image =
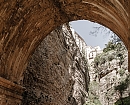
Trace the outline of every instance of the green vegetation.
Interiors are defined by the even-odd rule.
[[[107,55],[109,54],[105,53],[101,53],[103,54],[98,54],[95,58],[93,64],[94,62],[94,67],[96,68],[102,65],[103,64],[105,64],[108,60]]]
[[[93,99],[93,101],[90,101],[84,104],[85,105],[102,105],[98,99]]]
[[[114,105],[126,105],[130,105],[130,97],[129,96],[127,97],[121,99],[123,100],[120,99],[116,101]],[[122,103],[123,101],[123,104]]]
[[[100,101],[99,101],[97,93],[97,89],[99,88],[98,83],[96,81],[92,81],[89,86],[89,98],[88,96],[89,99],[90,100],[83,105],[101,105]]]
[[[113,62],[114,63],[116,62],[117,65],[120,69],[117,70],[117,74],[118,72],[121,78],[120,80],[119,78],[119,84],[116,86],[112,87],[112,89],[108,90],[107,89],[106,95],[107,100],[108,98],[108,103],[109,105],[109,101],[113,99],[111,99],[112,94],[116,93],[116,91],[119,95],[119,99],[116,103],[115,101],[115,105],[130,105],[130,97],[124,98],[123,97],[124,92],[127,90],[130,83],[130,77],[129,75],[125,76],[126,75],[125,72],[126,71],[125,68],[123,68],[122,64],[124,63],[126,55],[125,57],[124,53],[127,51],[125,47],[122,42],[117,39],[118,40],[114,40],[114,39],[110,41],[109,41],[105,48],[103,49],[103,53],[97,55],[94,60],[93,63],[95,72],[97,75],[100,82],[100,78],[101,78],[111,71],[107,70],[107,68],[111,67],[111,63]],[[98,99],[98,95],[97,97],[95,94],[94,95],[92,91],[90,88],[91,92],[89,95],[89,99],[92,100],[96,100],[98,101],[90,101],[84,105],[100,105],[100,101]],[[106,71],[103,71],[102,68],[105,68],[106,66]],[[92,86],[98,89],[96,85],[94,84],[92,84],[96,86]],[[92,90],[95,91],[97,90]],[[91,89],[91,86],[90,87]]]
[[[128,98],[123,98],[122,96],[125,91],[128,87],[130,83],[130,75],[127,75],[126,79],[123,81],[122,80],[118,86],[115,86],[115,89],[119,94],[120,99],[114,104],[117,105],[130,105],[130,104],[127,103],[130,103],[130,97]]]
[[[115,44],[111,41],[109,41],[107,45],[106,43],[106,48],[103,49],[103,52],[107,52],[113,50],[117,49],[116,48],[116,44]]]
[[[119,70],[118,71],[121,77],[122,76],[123,76],[125,72],[126,71],[122,68]]]
[[[114,43],[111,41],[110,42],[109,41],[107,45],[106,43],[106,47],[103,49],[103,53],[97,55],[94,60],[93,65],[94,63],[94,68],[97,68],[101,66],[101,65],[107,63],[105,62],[109,62],[113,60],[114,59],[121,61],[119,63],[120,69],[122,64],[123,64],[125,56],[124,58],[124,51],[126,51],[126,49],[122,42]]]
[[[111,55],[108,55],[108,59],[107,57],[108,61],[111,61],[116,58],[115,57],[112,53]]]
[[[115,98],[120,98],[113,104],[116,105],[130,105],[130,93],[129,93],[129,97],[125,97],[125,98],[122,96],[128,96],[128,94],[125,93],[128,92],[128,89],[130,85],[130,77],[126,71],[127,68],[125,63],[127,63],[126,56],[127,58],[127,51],[125,46],[119,37],[118,37],[113,33],[111,37],[113,39],[107,43],[105,48],[104,48],[102,53],[97,55],[91,65],[94,67],[93,70],[95,73],[95,82],[97,82],[96,81],[100,83],[101,78],[102,78],[105,76],[107,82],[105,92],[103,89],[102,91],[104,95],[105,102],[109,105],[111,100],[112,102],[115,97],[116,94],[116,96],[119,95]],[[90,87],[89,98],[90,100],[84,105],[100,105],[100,100],[99,102],[98,97],[99,93],[95,93],[95,91],[98,91],[99,86],[94,84],[97,84],[95,83],[89,83],[91,84]],[[106,77],[107,77],[106,75],[112,72],[113,70],[113,73],[117,73],[112,75],[118,75],[111,78],[113,79],[107,78]],[[98,30],[94,31],[97,32],[98,32]],[[100,26],[99,28],[96,29],[100,29]],[[91,86],[92,85],[94,85],[95,86]],[[114,97],[114,98],[112,97],[113,95]],[[93,34],[95,33],[90,33]],[[94,89],[96,88],[97,90]],[[108,76],[110,76],[109,74]],[[95,100],[97,101],[94,101]]]

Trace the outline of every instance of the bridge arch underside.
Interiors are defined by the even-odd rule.
[[[1,2],[0,0],[0,25],[1,23],[0,31],[1,35],[0,36],[0,67],[1,73],[0,71],[0,76],[13,82],[19,83],[22,78],[23,74],[24,69],[25,70],[30,57],[33,53],[35,49],[45,37],[46,36],[53,30],[58,26],[64,23],[76,20],[89,20],[93,22],[96,22],[103,25],[107,27],[117,34],[122,40],[126,46],[129,52],[129,48],[130,44],[129,42],[130,38],[129,32],[130,34],[130,1],[128,0],[73,0],[35,0],[37,1],[31,0],[21,0],[17,1],[17,0],[12,1],[8,0],[6,1],[2,0]]]

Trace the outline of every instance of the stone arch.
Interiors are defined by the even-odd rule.
[[[125,44],[129,52],[129,48],[130,42],[129,44],[130,22],[130,1],[122,0],[35,0],[37,1],[32,0],[6,1],[2,0],[0,3],[0,21],[1,25],[0,30],[1,35],[0,38],[0,69],[1,71],[0,76],[4,78],[14,82],[19,83],[20,80],[28,62],[30,56],[31,56],[35,49],[39,44],[45,37],[48,34],[54,29],[58,26],[64,23],[75,20],[83,20],[83,19],[92,21],[103,25],[107,27],[117,34],[123,41]]]

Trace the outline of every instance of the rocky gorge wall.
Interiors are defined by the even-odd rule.
[[[97,104],[93,104],[95,105],[129,105],[130,103],[130,74],[128,71],[128,53],[123,43],[122,42],[117,44],[118,45],[116,49],[115,47],[115,50],[111,50],[106,52],[104,52],[100,54],[96,57],[94,62],[92,62],[90,69],[89,74],[93,79],[90,80],[89,93],[89,102],[87,103],[91,103],[95,98],[100,102]],[[123,104],[121,104],[121,98],[123,101],[124,99]],[[99,64],[95,67],[94,66],[95,64]],[[89,104],[88,104],[86,105],[91,105]]]
[[[117,66],[117,68],[115,68],[111,69],[111,72],[101,78],[99,84],[100,89],[99,90],[100,95],[99,96],[99,100],[101,101],[102,105],[104,105],[105,102],[105,105],[114,105],[114,103],[118,103],[116,102],[122,98],[124,98],[124,99],[128,97],[129,100],[128,101],[130,100],[129,93],[130,95],[130,77],[129,79],[130,73],[128,71],[128,66],[127,68],[128,62],[128,55],[126,54],[127,56],[125,57],[125,61],[121,66],[120,68],[119,65],[119,61],[114,60],[116,61],[114,62],[115,61],[111,62],[111,66]],[[127,105],[128,104],[125,99],[126,104],[123,105]],[[115,105],[120,105],[119,103]]]
[[[26,70],[24,73],[23,85],[26,89],[23,95],[23,99],[22,104],[25,105],[84,105],[119,105],[119,101],[121,97],[125,99],[129,98],[130,88],[129,82],[130,80],[128,70],[128,54],[126,48],[119,44],[116,49],[106,52],[100,52],[102,56],[95,58],[97,59],[95,64],[98,63],[96,68],[94,64],[95,61],[88,65],[87,56],[88,52],[86,50],[87,46],[83,39],[77,35],[78,34],[71,30],[70,26],[67,24],[63,25],[58,27],[47,36],[36,50],[31,58]],[[122,97],[119,90],[119,85],[128,79],[127,85],[128,84],[127,88],[122,91]],[[117,90],[114,88],[117,87]]]
[[[82,105],[84,104],[86,100],[88,95],[87,90],[88,92],[89,77],[87,65],[87,62],[85,58],[80,52],[78,47],[76,44],[69,27],[67,24],[62,25],[64,26],[60,26],[44,39],[40,45],[35,51],[32,57],[31,58],[26,70],[24,73],[23,85],[26,89],[23,95],[23,100],[22,104],[25,105]]]

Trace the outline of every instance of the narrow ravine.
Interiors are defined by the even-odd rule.
[[[47,36],[38,47],[35,51],[29,62],[26,70],[24,73],[23,85],[26,89],[23,95],[23,99],[22,104],[25,105],[120,105],[121,101],[125,105],[129,105],[129,95],[130,91],[129,80],[130,80],[128,70],[128,56],[127,51],[125,47],[122,42],[114,44],[109,42],[104,50],[101,50],[99,46],[95,47],[88,46],[82,38],[70,27],[68,23],[58,27]],[[126,86],[124,88],[122,84]],[[126,101],[127,99],[127,103],[125,103]]]

